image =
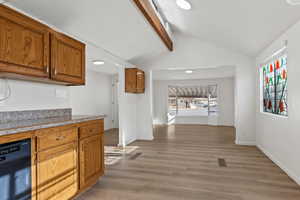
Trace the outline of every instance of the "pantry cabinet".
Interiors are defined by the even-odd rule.
[[[85,44],[82,43],[64,34],[60,33],[37,21],[1,4],[0,7],[0,77],[5,78],[20,79],[67,85],[85,85]]]
[[[128,93],[144,93],[145,89],[145,76],[144,71],[141,70],[136,68],[126,68],[125,71],[125,91]]]

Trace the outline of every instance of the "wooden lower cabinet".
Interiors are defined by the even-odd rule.
[[[18,141],[26,139],[31,139],[31,157],[32,163],[31,167],[32,189],[32,196],[31,200],[67,200],[74,199],[79,194],[97,182],[104,173],[104,144],[103,140],[104,126],[104,120],[94,120],[86,122],[50,128],[10,135],[0,136],[0,144],[4,144]]]
[[[67,200],[72,198],[77,193],[78,189],[78,164],[77,142],[72,143],[53,148],[49,150],[44,151],[37,154],[37,187],[38,185],[37,198],[39,200]]]
[[[103,155],[104,157],[103,151],[104,153],[103,144],[103,135],[98,134],[100,135],[95,135],[81,140],[80,143],[80,190],[82,190],[90,186],[95,183],[104,172],[104,166],[103,159],[104,161]]]
[[[103,126],[104,120],[95,120],[89,122],[52,128],[37,130],[34,135],[35,140],[36,152],[33,157],[36,157],[35,173],[36,187],[36,194],[35,198],[38,200],[67,200],[72,199],[77,195],[85,190],[97,182],[100,176],[104,175],[104,149],[103,136],[104,128]]]

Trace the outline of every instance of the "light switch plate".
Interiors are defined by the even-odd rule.
[[[287,0],[287,3],[294,6],[296,5],[300,5],[300,0]]]
[[[55,96],[58,98],[62,98],[66,99],[68,96],[68,94],[66,90],[64,89],[56,89],[55,92]]]

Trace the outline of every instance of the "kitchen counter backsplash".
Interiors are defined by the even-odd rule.
[[[0,112],[0,124],[8,123],[17,121],[32,120],[36,120],[50,118],[67,117],[71,117],[72,115],[72,109],[70,108],[67,108],[63,109],[58,109],[38,110],[32,110],[20,111],[16,111]]]

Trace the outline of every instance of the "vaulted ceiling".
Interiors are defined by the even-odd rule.
[[[294,6],[287,4],[286,0],[187,0],[192,4],[192,9],[188,11],[184,11],[178,8],[176,4],[176,0],[157,0],[158,3],[165,16],[175,30],[183,33],[187,35],[191,35],[205,41],[209,41],[230,49],[244,54],[250,56],[255,56],[264,48],[283,33],[288,28],[299,20],[300,20],[300,5]]]
[[[286,3],[286,0],[189,0],[192,5],[192,10],[186,11],[179,9],[176,5],[176,0],[157,0],[159,6],[170,23],[175,34],[179,32],[187,36],[191,35],[205,41],[210,42],[237,52],[250,56],[255,56],[289,27],[297,22],[300,18],[300,6],[291,6]],[[132,0],[90,0],[86,1],[82,0],[9,0],[9,4],[30,14],[48,23],[53,25],[66,32],[90,42],[107,50],[117,56],[125,60],[133,61],[139,58],[147,57],[149,55],[164,53],[170,53],[136,6]]]

